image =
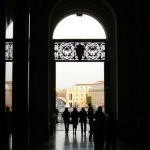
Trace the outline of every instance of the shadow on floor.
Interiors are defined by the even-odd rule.
[[[71,125],[70,128],[68,135],[65,134],[64,127],[62,123],[58,123],[56,126],[56,131],[54,135],[50,137],[49,143],[48,141],[47,143],[40,145],[33,146],[29,149],[32,150],[92,150],[94,149],[94,145],[93,141],[89,142],[89,134],[88,129],[85,135],[81,135],[80,127],[79,125],[77,129],[77,133],[75,136],[73,133]],[[134,144],[129,143],[121,141],[118,141],[117,146],[117,150],[143,150],[145,149],[141,148],[134,143]]]

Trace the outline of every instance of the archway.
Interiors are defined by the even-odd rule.
[[[51,82],[50,85],[51,94],[50,95],[52,101],[50,103],[50,112],[54,112],[53,108],[55,108],[54,103],[55,105],[55,99],[56,95],[52,93],[54,93],[56,77],[55,70],[55,63],[53,60],[54,57],[53,52],[54,47],[53,46],[53,34],[52,34],[58,22],[62,19],[69,15],[74,14],[79,14],[79,15],[83,14],[83,13],[91,16],[95,18],[100,22],[102,22],[102,23],[106,30],[106,33],[108,33],[107,38],[107,51],[106,55],[107,55],[106,60],[104,65],[105,67],[105,78],[104,76],[105,82],[105,110],[108,111],[113,111],[116,115],[117,117],[117,101],[118,97],[117,92],[118,94],[117,85],[117,58],[116,51],[117,53],[116,40],[116,36],[115,31],[116,33],[116,27],[115,18],[113,13],[111,9],[107,3],[99,3],[98,7],[95,3],[86,2],[86,6],[84,2],[74,2],[74,1],[71,3],[60,3],[54,7],[54,8],[51,12],[50,16],[50,20],[49,25],[50,23],[49,30],[49,51],[50,57],[49,66],[50,78],[49,78]],[[102,5],[106,5],[103,8]]]
[[[77,107],[79,112],[82,106],[87,109],[88,103],[91,102],[95,110],[96,110],[98,106],[102,106],[104,109],[104,72],[105,50],[105,44],[106,34],[104,29],[102,25],[93,17],[86,14],[72,14],[67,16],[60,21],[55,28],[53,35],[53,40],[55,41],[54,46],[54,51],[56,66],[56,107],[59,111],[59,122],[63,121],[60,114],[64,111],[65,107],[68,107],[71,112],[73,107]],[[70,58],[74,50],[78,44],[79,41],[85,49],[81,60]],[[67,52],[72,51],[69,55],[64,54],[63,50]],[[62,41],[65,39],[64,43],[57,42],[57,44],[55,45],[56,41]],[[72,40],[76,40],[76,44],[74,46]],[[56,58],[56,52],[61,58]],[[83,41],[87,40],[88,38],[88,42],[80,42],[81,40]],[[56,50],[56,45],[58,46],[58,49]],[[64,104],[60,102],[64,100]],[[104,57],[100,57],[101,54]],[[57,50],[59,49],[59,53]],[[99,42],[102,41],[104,42]]]

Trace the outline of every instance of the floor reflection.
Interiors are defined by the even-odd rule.
[[[94,150],[94,143],[89,141],[89,128],[87,128],[87,130],[86,134],[81,135],[80,124],[78,126],[76,136],[74,133],[73,135],[72,125],[70,125],[69,133],[67,134],[65,134],[64,128],[64,124],[62,123],[58,123],[56,126],[56,133],[50,138],[49,142],[44,144],[40,146],[38,144],[36,147],[29,149],[32,150]],[[117,146],[117,150],[140,150],[139,148],[132,145],[130,145],[120,142],[118,142]]]

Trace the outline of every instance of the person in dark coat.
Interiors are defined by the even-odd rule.
[[[83,106],[80,112],[79,111],[79,115],[80,121],[79,119],[81,126],[81,134],[83,134],[83,131],[86,135],[86,131],[87,117],[87,112],[86,112],[84,107]]]
[[[71,113],[71,120],[73,127],[73,134],[77,135],[76,134],[77,126],[78,124],[79,112],[78,112],[76,107],[74,107],[72,112]]]
[[[106,146],[105,150],[116,150],[117,136],[117,134],[118,130],[117,132],[118,128],[117,121],[113,114],[114,113],[108,113],[106,119]]]
[[[65,131],[67,135],[69,130],[70,116],[70,111],[69,113],[68,108],[65,108],[64,113],[63,111],[62,116],[64,121]]]
[[[93,130],[94,146],[94,150],[103,150],[105,138],[105,115],[102,111],[102,107],[100,105],[95,113],[95,117],[94,115],[95,121],[94,119],[92,126],[93,124]]]
[[[89,136],[89,140],[90,142],[93,136],[93,131],[92,127],[94,116],[94,110],[91,103],[89,103],[88,106],[88,113],[89,125],[90,129],[89,134],[90,132]]]

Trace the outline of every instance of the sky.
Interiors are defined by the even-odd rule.
[[[54,30],[53,37],[53,39],[106,39],[106,35],[105,31],[103,27],[96,19],[92,17],[87,15],[83,15],[82,17],[74,15],[70,15],[59,22]]]
[[[64,88],[71,87],[76,84],[79,83],[94,83],[99,80],[105,81],[104,80],[104,63],[102,62],[57,62],[56,65],[56,88]]]
[[[82,62],[61,62],[57,62],[56,65],[56,87],[63,88],[70,87],[77,83],[93,83],[99,80],[104,80],[104,66],[102,62],[86,62],[88,63]],[[57,25],[54,31],[53,35],[53,39],[106,39],[106,34],[104,29],[100,23],[94,18],[90,16],[83,14],[81,18],[81,16],[76,16],[75,14],[67,17],[60,21]],[[6,63],[6,80],[8,81],[12,80],[12,63]],[[6,31],[6,38],[13,38],[13,23],[11,23],[8,27]]]
[[[12,62],[6,62],[6,72],[5,70],[6,74],[6,81],[12,81]]]

